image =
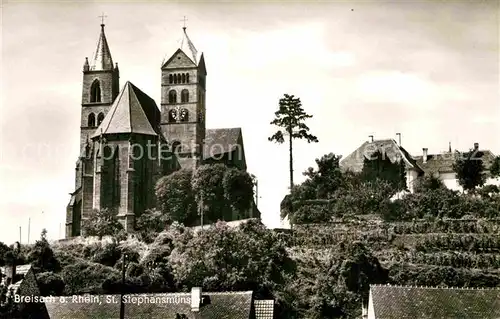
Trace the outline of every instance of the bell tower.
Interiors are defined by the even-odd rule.
[[[205,118],[206,72],[203,54],[198,58],[196,49],[186,33],[186,27],[184,27],[181,46],[169,59],[164,62],[161,68],[161,128],[164,136],[172,148],[181,167],[195,168],[203,161],[203,145],[205,137]]]
[[[93,134],[108,112],[112,103],[119,93],[119,70],[117,64],[113,65],[113,61],[104,31],[105,26],[102,22],[100,35],[95,54],[90,62],[86,57],[83,67],[82,101],[81,118],[80,152],[83,151],[89,137]]]

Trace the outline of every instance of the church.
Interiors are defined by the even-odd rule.
[[[246,170],[246,165],[241,128],[206,129],[206,83],[207,73],[204,56],[199,54],[183,27],[183,39],[180,46],[171,57],[163,61],[161,67],[161,100],[159,108],[153,99],[128,81],[121,87],[118,64],[114,64],[106,36],[103,22],[95,54],[92,59],[85,58],[83,70],[80,135],[80,155],[75,166],[75,189],[66,210],[66,239],[81,235],[82,220],[93,210],[108,208],[114,210],[126,231],[133,231],[137,214],[155,206],[154,185],[159,178],[181,168],[194,168],[207,163],[220,163]]]

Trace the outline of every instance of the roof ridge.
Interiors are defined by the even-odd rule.
[[[401,288],[407,288],[428,289],[433,289],[454,290],[492,290],[490,291],[500,290],[500,287],[457,287],[453,286],[449,287],[431,286],[417,285],[402,285],[380,284],[370,284],[370,288],[373,287],[380,287]]]

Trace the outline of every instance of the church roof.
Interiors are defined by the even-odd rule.
[[[198,51],[188,36],[186,31],[186,27],[184,27],[182,37],[179,41],[179,46],[173,55],[172,54],[169,58],[165,57],[162,63],[162,68],[168,66],[173,59],[178,53],[180,51],[185,54],[189,61],[193,63],[194,66],[198,66],[202,64],[204,70],[205,65],[202,53],[198,52]]]
[[[108,70],[113,70],[113,62],[110,51],[105,34],[104,29],[104,24],[101,24],[101,31],[99,39],[95,53],[93,58],[91,62],[90,69],[91,71]]]
[[[206,134],[204,146],[204,158],[210,158],[222,154],[231,152],[235,150],[241,142],[240,138],[242,134],[241,128],[221,128],[219,129],[207,129]]]
[[[176,318],[177,314],[181,315],[185,315],[187,319],[201,318],[212,319],[251,319],[253,295],[252,291],[244,292],[208,292],[202,294],[207,303],[200,306],[200,312],[191,312],[190,293],[165,293],[151,294],[125,295],[125,298],[138,297],[143,297],[143,303],[134,302],[126,303],[125,308],[125,318]],[[64,297],[56,298],[56,302],[48,302],[45,304],[51,318],[70,318],[74,319],[83,318],[119,318],[120,307],[116,304],[112,302],[106,302],[106,300],[120,300],[120,296],[116,295],[99,295],[102,305],[97,302],[82,303],[70,302],[72,297]],[[67,302],[60,302],[61,298],[65,298]]]
[[[375,285],[370,287],[370,308],[373,307],[375,318],[386,319],[404,319],[408,318],[416,319],[439,318],[464,318],[487,319],[500,318],[500,289],[476,289],[454,288],[424,287],[392,286],[379,286]]]
[[[101,134],[105,135],[108,134],[133,133],[147,135],[159,135],[159,129],[160,113],[154,100],[144,93],[131,83],[127,81],[124,87],[115,100],[105,118],[92,136],[93,139]]]

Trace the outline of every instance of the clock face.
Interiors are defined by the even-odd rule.
[[[180,118],[182,121],[187,119],[187,111],[186,109],[182,109],[180,112]]]
[[[178,119],[178,114],[177,110],[173,109],[175,110],[171,110],[170,113],[173,120],[177,121]]]

